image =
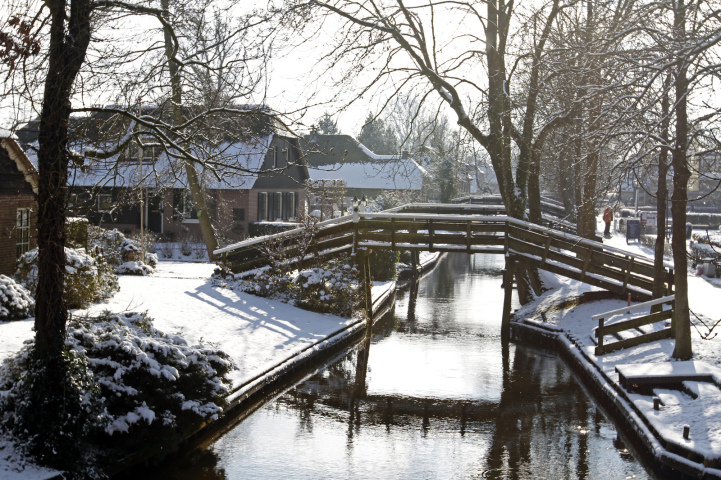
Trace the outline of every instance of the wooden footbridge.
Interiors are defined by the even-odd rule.
[[[561,229],[572,230],[570,225],[547,219],[548,226],[534,224],[500,214],[498,206],[463,204],[410,204],[396,209],[375,213],[357,211],[351,215],[315,224],[312,231],[302,228],[247,240],[215,251],[223,267],[235,274],[264,266],[270,262],[265,253],[268,245],[282,258],[303,264],[321,257],[338,255],[342,253],[358,253],[365,257],[368,250],[379,250],[484,253],[505,255],[507,263],[505,285],[511,286],[515,262],[520,261],[528,265],[593,285],[623,295],[629,294],[637,300],[651,300],[654,272],[653,263],[646,258],[594,241],[584,239]],[[666,295],[673,292],[673,273],[668,267],[665,271]],[[506,288],[508,303],[510,307],[510,288]]]

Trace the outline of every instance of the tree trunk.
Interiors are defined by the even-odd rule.
[[[79,396],[70,377],[69,366],[64,356],[64,349],[68,311],[64,300],[65,246],[65,210],[67,190],[68,150],[68,126],[71,109],[70,99],[76,77],[84,61],[90,38],[90,17],[92,9],[90,0],[72,0],[69,7],[64,0],[46,0],[51,15],[47,74],[40,117],[38,161],[39,167],[38,212],[38,281],[35,296],[35,342],[32,361],[24,381],[28,391],[25,407],[26,412],[16,425],[29,440],[30,451],[41,464],[61,469],[72,468],[79,453],[74,438],[82,427],[78,421],[81,406]]]
[[[668,197],[667,178],[669,165],[668,164],[668,146],[670,120],[669,115],[670,109],[668,89],[671,85],[664,85],[664,92],[662,100],[662,119],[660,127],[660,134],[663,143],[659,156],[658,171],[657,194],[657,235],[654,247],[654,279],[652,291],[652,298],[659,298],[667,294],[666,287],[666,272],[664,266],[664,259],[666,228],[666,212]],[[657,310],[660,311],[661,307],[660,305]]]
[[[672,165],[674,170],[673,181],[672,207],[673,231],[672,246],[674,262],[675,302],[675,320],[676,340],[673,358],[686,360],[692,358],[691,334],[688,295],[687,269],[686,220],[687,190],[690,173],[687,164],[688,136],[687,101],[688,87],[686,59],[680,58],[680,65],[675,73],[674,85],[676,100],[675,106],[676,118],[676,135],[674,148],[672,152]],[[683,47],[685,40],[685,5],[683,0],[677,0],[674,4],[674,29],[679,48]]]
[[[64,345],[67,309],[63,299],[65,263],[65,211],[67,176],[69,158],[67,150],[68,136],[68,124],[71,111],[70,98],[75,79],[83,63],[90,36],[90,2],[86,0],[73,0],[71,7],[72,16],[66,26],[66,4],[64,0],[53,0],[46,2],[51,12],[51,25],[48,69],[40,118],[38,159],[39,169],[38,213],[38,281],[36,293],[35,327],[36,331],[36,354],[40,357],[50,359],[61,359]]]
[[[216,261],[214,252],[218,247],[214,230],[212,226],[207,205],[195,166],[192,160],[185,158],[184,163],[188,184],[198,215],[199,223],[210,261]],[[172,95],[171,99],[173,106],[173,120],[175,125],[183,124],[183,117],[182,90],[179,65],[174,58],[174,46],[170,26],[164,24],[165,53],[168,62]],[[169,0],[162,0],[161,5],[164,12],[168,15],[169,7]]]

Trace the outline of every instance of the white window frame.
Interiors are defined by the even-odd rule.
[[[18,208],[16,212],[16,249],[17,259],[29,250],[30,238],[30,208]]]

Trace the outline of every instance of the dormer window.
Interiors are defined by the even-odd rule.
[[[144,147],[134,141],[130,142],[126,151],[125,160],[130,163],[137,163],[141,162],[144,164],[153,164],[162,151],[162,147],[157,145],[146,145],[156,141],[152,138],[146,138],[148,139],[143,139]]]

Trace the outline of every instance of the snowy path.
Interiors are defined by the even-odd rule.
[[[116,312],[127,310],[148,312],[159,330],[172,333],[182,331],[183,336],[191,343],[200,342],[215,344],[231,356],[238,367],[230,376],[235,388],[272,366],[292,357],[302,350],[351,323],[350,319],[305,311],[280,302],[226,289],[213,287],[209,279],[216,265],[206,263],[160,262],[154,274],[146,277],[120,276],[121,291],[109,300],[92,306],[88,312],[94,315],[106,309]]]
[[[216,265],[206,263],[160,262],[154,274],[149,276],[119,276],[121,291],[110,299],[92,306],[87,310],[74,311],[74,315],[97,314],[107,309],[113,312],[134,311],[147,311],[154,320],[154,327],[169,333],[181,332],[190,343],[202,342],[215,344],[231,356],[238,368],[229,375],[235,388],[268,368],[292,357],[300,351],[352,323],[350,319],[305,311],[283,303],[212,286],[209,279]],[[33,318],[18,322],[0,322],[0,360],[18,350],[26,339],[32,338]]]

